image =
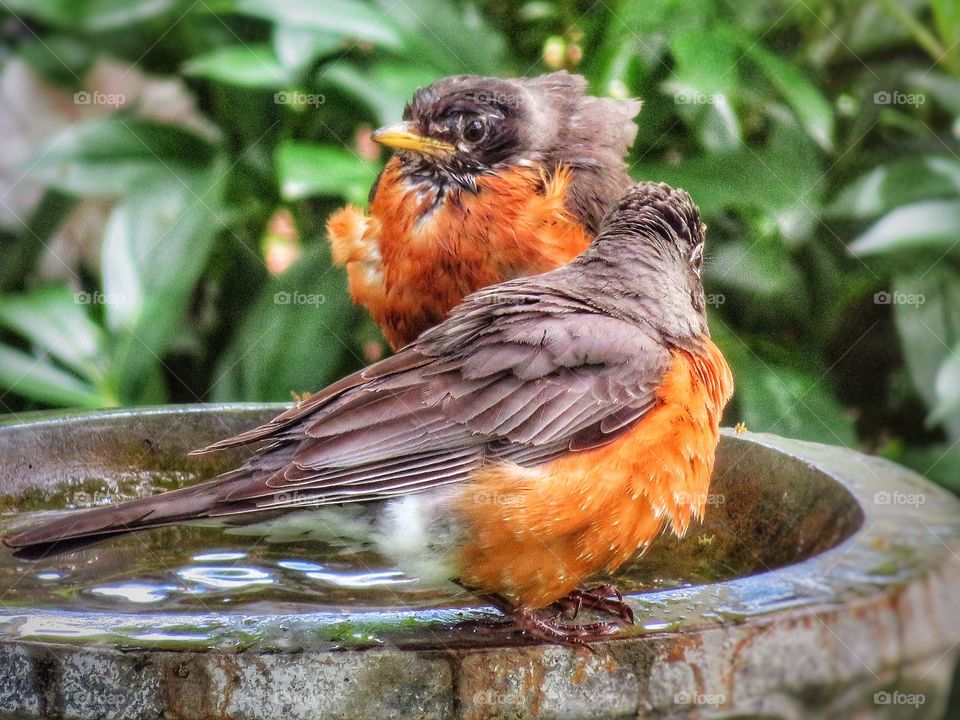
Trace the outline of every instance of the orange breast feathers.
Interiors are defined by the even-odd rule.
[[[478,193],[452,189],[440,204],[435,204],[437,191],[427,184],[413,185],[402,175],[396,158],[386,165],[367,216],[350,205],[333,214],[326,224],[335,262],[347,267],[351,297],[368,310],[395,350],[437,323],[469,293],[498,282],[551,270],[570,261],[588,245],[591,239],[574,216],[565,209],[564,202],[571,178],[570,171],[562,168],[548,178],[537,168],[518,168],[477,179]]]
[[[467,545],[460,547],[456,564],[466,587],[505,596],[519,607],[540,608],[564,596],[596,572],[614,570],[637,552],[646,548],[665,527],[682,537],[693,519],[702,517],[706,506],[722,411],[733,391],[732,375],[720,351],[707,338],[704,351],[694,354],[675,349],[671,368],[663,379],[655,405],[631,431],[613,443],[531,468],[503,464],[482,469],[465,488],[458,502]]]

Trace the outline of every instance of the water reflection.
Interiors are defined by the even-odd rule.
[[[0,551],[0,607],[31,607],[73,611],[159,613],[209,613],[214,606],[219,611],[287,612],[292,608],[376,608],[393,607],[412,608],[463,607],[477,602],[470,594],[452,592],[449,586],[427,587],[392,566],[387,560],[365,549],[328,545],[320,541],[300,538],[274,544],[230,532],[228,528],[204,524],[166,527],[121,537],[38,560],[25,560]],[[718,538],[709,546],[692,539],[686,554],[669,544],[662,552],[653,551],[624,568],[617,576],[601,580],[616,583],[624,592],[648,592],[688,586],[741,572],[742,568],[716,562],[704,549],[727,547]],[[16,515],[17,523],[30,523],[30,512]],[[0,517],[0,529],[14,521],[14,517]]]
[[[204,587],[216,589],[237,589],[251,586],[272,584],[274,580],[270,573],[264,570],[253,567],[221,566],[199,566],[180,569],[176,574],[186,582],[200,585]]]
[[[118,598],[134,603],[155,603],[167,599],[171,593],[178,590],[178,586],[168,585],[155,585],[137,582],[124,583],[93,588],[89,590],[90,594],[100,597],[109,598]]]
[[[244,559],[248,554],[244,552],[234,551],[213,551],[211,552],[206,552],[195,555],[191,558],[196,562],[221,562],[238,561]]]
[[[301,572],[308,578],[339,587],[360,588],[413,583],[414,579],[406,576],[401,572],[392,570],[351,572],[340,570],[331,570],[321,565],[304,561],[290,560],[277,563],[280,567]]]

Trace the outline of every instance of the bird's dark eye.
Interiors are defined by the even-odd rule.
[[[479,119],[473,119],[466,124],[463,131],[463,138],[468,142],[475,143],[480,141],[484,136],[486,132],[486,127],[483,121]]]

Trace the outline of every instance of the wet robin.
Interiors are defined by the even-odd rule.
[[[532,78],[504,79],[473,76],[447,77],[417,91],[406,108],[402,122],[376,131],[372,139],[396,150],[371,191],[367,215],[351,205],[332,215],[327,225],[335,263],[347,265],[351,297],[367,309],[395,350],[436,324],[469,293],[498,282],[551,270],[574,259],[592,239],[604,214],[631,183],[624,158],[638,130],[632,119],[640,110],[640,101],[588,97],[584,78],[563,71]]]
[[[538,610],[559,602],[564,607],[592,606],[630,620],[632,614],[613,588],[582,589],[593,573],[614,570],[667,529],[680,536],[704,512],[722,412],[733,390],[730,369],[709,335],[701,273],[705,229],[688,194],[661,184],[638,184],[628,191],[603,222],[595,242],[573,262],[551,272],[498,284],[471,295],[444,320],[397,354],[327,387],[261,427],[213,444],[200,453],[258,442],[262,445],[243,466],[206,483],[110,507],[97,508],[2,538],[9,547],[43,546],[72,538],[97,537],[176,522],[298,507],[298,525],[348,512],[351,528],[402,569],[426,581],[452,580],[492,601],[531,635],[568,642],[616,628],[622,620],[584,625]]]

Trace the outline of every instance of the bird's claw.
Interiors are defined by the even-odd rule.
[[[624,601],[622,593],[614,586],[609,584],[605,584],[587,589],[576,589],[555,603],[562,613],[567,613],[571,619],[576,619],[580,611],[585,608],[605,613],[613,616],[628,624],[634,624],[635,620],[632,608]]]
[[[558,617],[544,618],[529,610],[514,610],[510,616],[515,630],[539,640],[586,648],[593,651],[587,641],[611,635],[620,630],[620,623],[616,621],[581,624],[565,622]]]

